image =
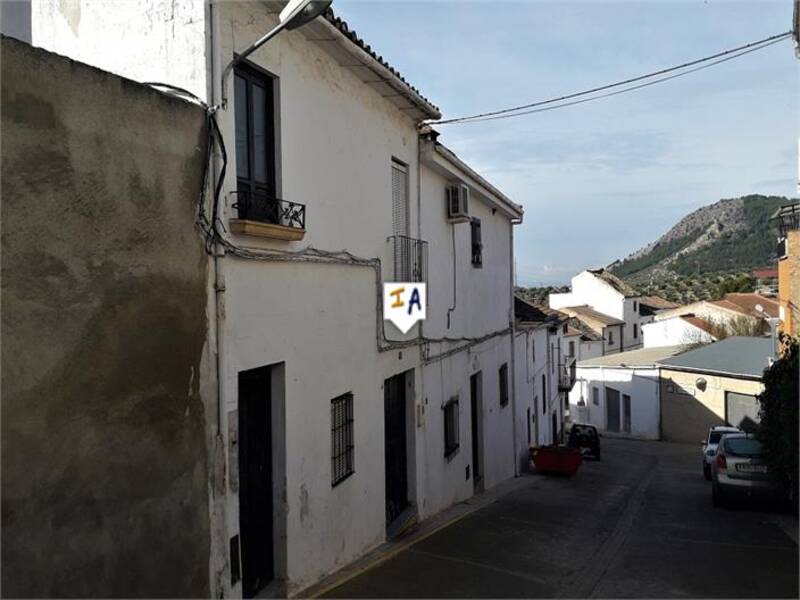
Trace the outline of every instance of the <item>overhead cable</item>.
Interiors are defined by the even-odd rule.
[[[455,118],[428,122],[433,125],[457,124],[468,122],[479,122],[502,116],[510,117],[539,112],[539,110],[528,110],[543,106],[560,103],[550,109],[568,106],[641,88],[651,84],[669,80],[681,75],[686,74],[762,49],[791,37],[792,32],[788,31],[695,60],[624,80],[557,97],[509,108],[491,111]],[[593,96],[578,102],[563,102],[576,98],[650,79],[681,70],[681,73],[636,86],[631,86],[619,92]],[[705,65],[697,68],[688,69],[697,65]]]

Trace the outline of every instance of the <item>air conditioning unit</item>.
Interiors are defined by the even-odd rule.
[[[462,183],[447,185],[446,192],[446,198],[447,214],[448,220],[452,223],[466,222],[470,220],[468,208],[469,198],[469,187]]]

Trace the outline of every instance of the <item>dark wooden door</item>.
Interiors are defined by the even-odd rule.
[[[620,391],[606,387],[605,391],[606,407],[606,430],[612,432],[620,432]]]
[[[384,381],[385,421],[385,475],[386,497],[386,521],[388,525],[397,519],[408,505],[406,426],[405,375],[399,374]]]
[[[482,479],[482,473],[480,459],[480,390],[481,372],[471,375],[470,382],[471,425],[472,451],[472,464],[473,482],[474,486],[478,486]]]
[[[239,372],[239,423],[240,529],[243,593],[244,598],[254,597],[273,577],[273,540],[271,423],[270,371],[268,367]]]

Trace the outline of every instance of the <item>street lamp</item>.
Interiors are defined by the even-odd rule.
[[[300,27],[312,21],[321,14],[326,11],[331,4],[333,0],[290,0],[279,14],[279,22],[275,27],[234,58],[225,68],[222,75],[222,108],[225,109],[227,104],[227,93],[226,82],[230,72],[236,65],[284,29],[292,30]]]

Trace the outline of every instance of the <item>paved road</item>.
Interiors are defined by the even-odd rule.
[[[572,480],[532,475],[522,487],[406,549],[398,555],[328,592],[328,597],[414,597],[798,597],[798,546],[786,532],[786,526],[797,525],[789,516],[752,509],[714,509],[711,504],[709,484],[701,477],[699,447],[662,443],[604,439],[603,462],[587,462]]]

